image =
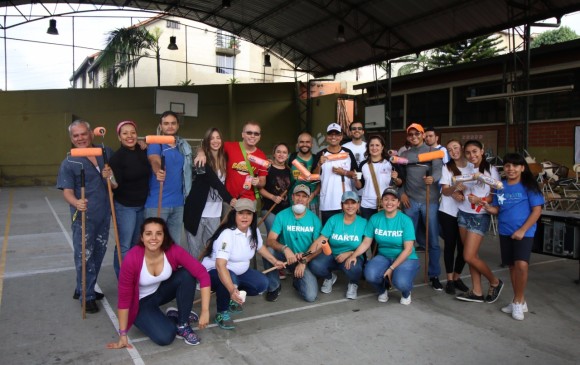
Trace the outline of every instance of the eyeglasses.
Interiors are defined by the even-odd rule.
[[[260,136],[261,134],[260,132],[252,131],[245,131],[246,134],[250,136]]]
[[[414,132],[416,133],[410,132],[412,133],[408,133],[407,136],[412,137],[418,137],[422,134],[419,132]]]
[[[350,130],[353,131],[359,130],[360,131],[364,130],[363,127],[351,127]]]

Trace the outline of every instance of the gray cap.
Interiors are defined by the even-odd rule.
[[[359,202],[360,198],[358,194],[356,192],[352,191],[345,191],[342,196],[341,201],[343,203],[347,201],[348,200],[352,200],[356,202]]]
[[[390,186],[384,190],[381,196],[381,198],[388,194],[390,194],[394,196],[398,199],[399,199],[399,194],[398,189],[392,186]]]
[[[299,192],[303,192],[304,193],[308,196],[310,196],[311,192],[309,187],[304,184],[299,184],[298,186],[297,184],[293,190],[293,194],[295,194]]]
[[[235,204],[234,209],[238,212],[246,210],[253,212],[256,212],[256,202],[246,198],[242,198],[237,200]]]

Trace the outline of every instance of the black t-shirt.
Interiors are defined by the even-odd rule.
[[[119,203],[125,206],[132,207],[137,207],[144,206],[149,192],[149,180],[151,172],[151,168],[147,156],[147,151],[141,149],[138,145],[134,150],[130,150],[122,146],[110,159],[110,165],[114,173],[118,186],[114,191],[114,199]]]
[[[290,177],[291,173],[289,168],[279,169],[272,166],[268,171],[268,176],[267,174],[265,189],[272,194],[280,196],[286,189],[287,191],[290,187]],[[290,206],[288,195],[292,195],[289,190],[283,201],[272,210],[272,214],[276,214],[280,211]],[[273,201],[264,197],[262,201],[263,203],[262,210],[269,210],[274,203]]]

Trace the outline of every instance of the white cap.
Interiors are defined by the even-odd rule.
[[[331,123],[327,128],[327,133],[330,133],[328,132],[333,131],[342,132],[342,129],[340,125],[336,123]]]

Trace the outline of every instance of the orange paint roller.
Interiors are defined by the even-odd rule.
[[[438,151],[434,151],[426,153],[419,154],[417,157],[419,162],[426,162],[431,161],[437,159],[443,159],[445,155],[443,151],[441,150],[436,150]]]
[[[173,136],[163,136],[153,135],[149,135],[145,137],[145,142],[148,144],[175,144],[175,137]]]
[[[71,148],[70,153],[71,157],[89,157],[102,156],[102,148]]]
[[[349,154],[345,152],[340,152],[342,153],[331,154],[324,156],[328,159],[326,160],[332,161],[345,159],[349,157]]]
[[[306,179],[302,179],[300,180],[305,180],[309,178],[311,176],[311,172],[307,170],[305,166],[302,164],[296,159],[295,158],[292,162],[292,165],[295,166],[300,173],[300,176],[304,177]]]
[[[324,254],[328,256],[332,254],[332,250],[331,250],[330,246],[326,240],[323,240],[321,243],[321,247]]]
[[[267,169],[271,166],[271,162],[267,160],[265,160],[259,157],[250,154],[247,155],[249,161],[254,163],[266,169]]]
[[[103,127],[96,127],[93,131],[94,135],[97,136],[104,137],[106,133],[106,129]]]

